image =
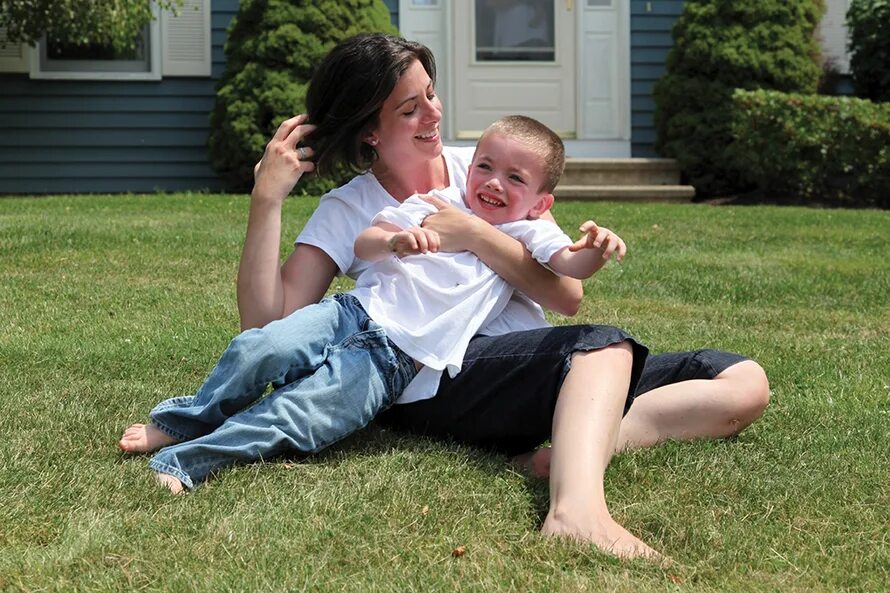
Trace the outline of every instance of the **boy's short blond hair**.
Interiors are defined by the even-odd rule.
[[[548,127],[535,119],[521,115],[509,115],[501,118],[491,124],[483,133],[482,138],[486,135],[493,132],[518,140],[541,157],[542,163],[543,180],[539,191],[551,194],[559,181],[565,167],[565,149],[562,141],[557,134]]]

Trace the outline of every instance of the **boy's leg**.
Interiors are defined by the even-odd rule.
[[[687,440],[723,438],[736,435],[760,417],[769,403],[769,384],[764,370],[755,362],[733,354],[710,350],[689,353],[679,353],[651,356],[643,373],[638,393],[630,410],[622,422],[617,446],[619,450],[646,447],[668,440]],[[676,372],[684,378],[676,382]]]
[[[289,450],[311,453],[328,446],[366,425],[378,412],[392,404],[416,373],[413,361],[391,346],[382,329],[371,321],[372,328],[329,348],[325,360],[312,374],[277,389],[251,407],[231,416],[219,427],[209,434],[162,449],[150,462],[150,467],[160,474],[171,476],[188,488],[192,488],[214,471],[236,462],[248,462],[267,459]]]
[[[724,438],[736,435],[760,417],[769,402],[769,385],[765,372],[756,362],[736,354],[714,350],[668,353],[648,356],[638,385],[633,405],[622,420],[616,447],[617,451],[652,446],[668,440],[690,440]],[[537,477],[548,477],[550,469],[550,448],[543,448],[516,458],[522,467]]]
[[[631,534],[611,517],[606,502],[603,482],[605,470],[613,454],[631,375],[633,356],[629,343],[623,343],[599,350],[573,355],[571,368],[560,391],[553,420],[552,450],[550,462],[550,508],[542,529],[545,535],[562,536],[592,543],[605,551],[624,557],[657,556],[657,552]]]
[[[209,433],[224,422],[227,418],[250,405],[263,395],[268,383],[291,382],[318,367],[324,359],[325,348],[346,338],[355,329],[343,320],[343,311],[336,297],[296,311],[289,316],[260,328],[248,330],[233,339],[213,370],[194,396],[175,397],[162,402],[151,411],[152,425],[135,424],[128,428],[120,442],[120,447],[127,452],[150,452],[173,443],[188,440]]]

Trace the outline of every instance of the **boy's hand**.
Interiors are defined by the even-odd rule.
[[[588,220],[579,227],[579,230],[586,234],[568,248],[570,252],[575,252],[585,249],[602,249],[602,259],[608,259],[615,253],[616,260],[620,262],[626,253],[626,246],[623,240],[619,236],[609,229],[598,226],[595,222]]]
[[[430,252],[435,253],[439,251],[440,245],[439,234],[432,230],[419,227],[413,227],[396,233],[389,239],[387,245],[390,251],[399,257],[403,257],[408,255],[423,254]]]

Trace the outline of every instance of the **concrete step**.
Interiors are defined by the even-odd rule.
[[[695,188],[687,185],[565,185],[561,183],[555,188],[554,195],[558,200],[601,201],[634,201],[689,202],[695,195]]]
[[[680,170],[675,160],[659,158],[625,158],[617,159],[595,158],[567,158],[565,171],[562,177],[562,184],[575,186],[594,185],[607,185],[611,186],[624,185],[648,186],[655,185],[677,185],[680,181]]]

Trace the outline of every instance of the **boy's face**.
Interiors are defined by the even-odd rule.
[[[540,156],[522,142],[495,132],[484,134],[477,147],[468,173],[466,200],[469,207],[476,215],[492,224],[497,224],[530,218],[536,218],[549,209],[553,201],[553,196],[541,190],[544,174]]]

